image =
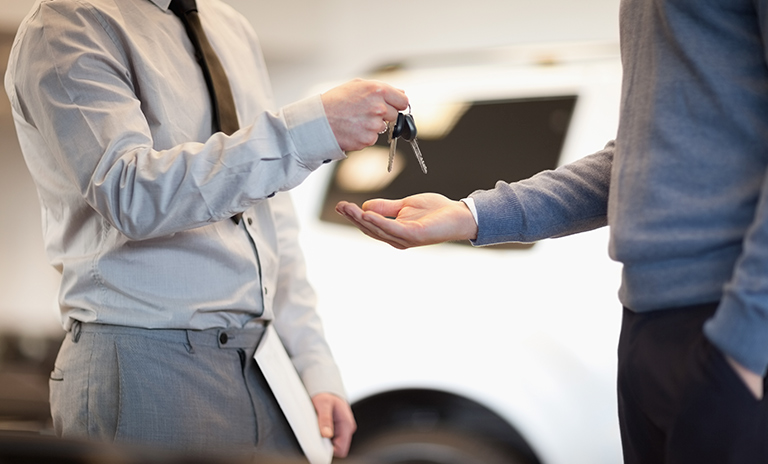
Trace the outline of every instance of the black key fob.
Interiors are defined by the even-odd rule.
[[[392,138],[401,138],[409,142],[415,139],[417,135],[417,129],[412,115],[410,114],[399,113],[392,132]]]

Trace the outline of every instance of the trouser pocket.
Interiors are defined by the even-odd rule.
[[[680,408],[670,429],[668,443],[668,464],[704,464],[708,463],[729,464],[768,463],[766,428],[766,402],[757,400],[720,351],[702,336],[699,343],[693,348],[686,369],[686,376],[680,394]]]
[[[87,406],[88,382],[86,376],[80,375],[80,373],[86,365],[86,361],[89,357],[90,343],[73,343],[68,335],[63,342],[56,359],[54,368],[49,377],[49,398],[51,414],[55,433],[59,436],[71,438],[87,438],[89,434],[88,429]]]

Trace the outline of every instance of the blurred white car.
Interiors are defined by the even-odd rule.
[[[615,359],[621,311],[617,296],[621,267],[607,258],[608,229],[526,245],[479,248],[453,243],[400,251],[365,236],[332,211],[338,199],[359,202],[375,197],[397,198],[422,191],[436,191],[458,200],[476,189],[491,189],[497,180],[515,181],[600,150],[616,134],[621,70],[616,44],[550,44],[405,60],[371,75],[404,89],[409,96],[428,173],[421,173],[408,143],[400,140],[392,174],[386,172],[388,147],[383,135],[378,146],[351,154],[349,159],[320,170],[293,192],[302,223],[302,240],[327,335],[344,377],[359,427],[353,442],[353,455],[368,461],[391,463],[501,463],[596,464],[621,462],[615,390]]]

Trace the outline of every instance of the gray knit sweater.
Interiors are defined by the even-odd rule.
[[[493,190],[472,193],[479,219],[478,245],[510,241],[529,242],[610,225],[610,256],[623,264],[623,277],[619,297],[622,303],[636,312],[721,301],[717,314],[705,325],[705,333],[715,345],[755,372],[765,373],[768,360],[768,188],[765,184],[768,164],[768,71],[766,50],[762,43],[768,43],[768,0],[622,0],[620,15],[621,45],[623,68],[622,103],[618,136],[601,151],[563,167],[514,184],[499,182]]]

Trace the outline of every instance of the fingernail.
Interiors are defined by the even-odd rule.
[[[329,438],[333,436],[333,432],[331,428],[329,427],[323,427],[321,431],[322,436]]]

